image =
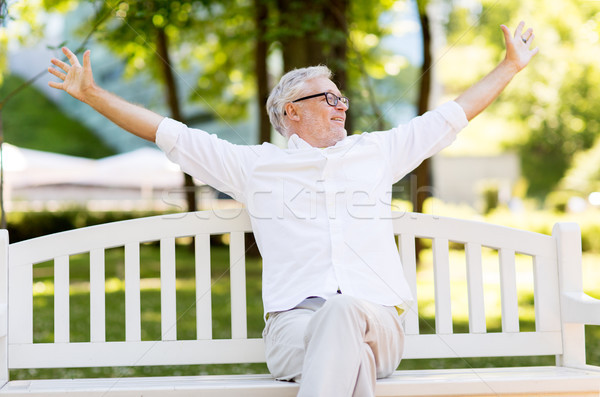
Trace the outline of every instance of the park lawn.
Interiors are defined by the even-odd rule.
[[[266,364],[232,364],[226,365],[153,366],[143,367],[43,369],[11,370],[11,379],[75,378],[213,374],[268,373]],[[142,340],[160,340],[160,272],[158,244],[145,244],[140,248],[141,306]],[[124,248],[106,250],[106,320],[106,340],[119,341],[125,339],[124,316]],[[177,285],[177,339],[195,339],[196,325],[193,253],[189,245],[181,244],[177,246],[176,261]],[[70,328],[72,341],[89,341],[89,254],[82,254],[70,259]],[[212,251],[211,268],[212,286],[213,338],[229,338],[231,334],[230,318],[229,255],[227,246],[215,246]],[[34,342],[53,342],[53,263],[37,264],[34,270]],[[399,369],[456,368],[549,365],[554,365],[554,356],[534,357],[464,358],[404,360]],[[462,280],[464,273],[464,250],[451,250],[450,264],[451,268],[453,325],[455,332],[468,332],[468,307],[466,299],[466,286]],[[256,258],[246,258],[248,314],[248,337],[260,337],[263,328],[261,292],[261,260]],[[417,285],[417,299],[421,314],[420,329],[422,333],[434,333],[435,325],[433,298],[433,276],[430,250],[424,250]],[[485,308],[488,315],[488,332],[500,332],[499,280],[497,265],[497,252],[490,251],[484,252],[485,290]],[[533,330],[535,326],[533,316],[533,281],[531,277],[531,258],[520,256],[516,261],[519,292],[519,305],[520,325],[522,330]],[[586,326],[588,364],[600,365],[600,327]],[[592,279],[598,280],[599,256],[585,255],[586,271],[593,272]],[[600,287],[594,285],[586,290],[593,296],[600,296]]]

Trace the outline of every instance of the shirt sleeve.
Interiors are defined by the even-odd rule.
[[[156,145],[165,153],[170,160],[178,164],[184,172],[243,203],[243,194],[247,178],[247,172],[258,158],[261,147],[256,145],[250,146],[236,145],[199,129],[188,128],[185,124],[169,118],[164,118],[157,128]]]
[[[382,152],[388,159],[392,172],[394,184],[407,174],[418,166],[421,162],[437,153],[455,140],[457,135],[468,123],[465,113],[461,106],[454,101],[450,101],[433,110],[414,118],[409,122],[387,131],[378,131],[370,134],[380,144]]]

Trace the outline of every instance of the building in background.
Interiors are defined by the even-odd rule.
[[[492,201],[496,200],[497,204],[508,205],[513,198],[513,189],[521,177],[520,161],[517,155],[513,153],[483,156],[449,156],[442,153],[433,158],[432,170],[434,183],[433,192],[435,197],[447,203],[460,204],[466,204],[481,211],[485,210],[488,205],[485,201],[487,194]]]

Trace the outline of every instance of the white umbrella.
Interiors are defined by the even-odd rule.
[[[94,160],[73,156],[22,148],[17,147],[7,143],[3,143],[3,165],[6,179],[13,188],[54,184],[59,184],[72,183],[91,169],[94,163]]]
[[[183,183],[183,177],[179,166],[171,162],[162,151],[150,148],[142,148],[130,152],[116,155],[97,160],[92,170],[78,181],[81,184],[100,186],[150,188],[166,188],[181,187]]]

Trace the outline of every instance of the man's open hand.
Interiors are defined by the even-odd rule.
[[[48,86],[65,91],[75,98],[86,103],[86,95],[90,90],[94,88],[94,83],[90,59],[90,50],[86,51],[83,56],[83,67],[79,62],[75,54],[67,48],[63,46],[62,50],[69,61],[70,65],[55,58],[51,59],[51,63],[58,68],[49,67],[48,71],[63,81],[59,82],[50,81]],[[56,68],[62,69],[62,72]]]
[[[537,54],[539,49],[537,47],[532,50],[530,48],[532,42],[534,38],[533,30],[530,28],[523,32],[524,22],[521,21],[515,31],[514,35],[511,35],[509,28],[504,25],[500,25],[503,32],[506,46],[506,52],[505,61],[509,63],[515,67],[517,72],[526,67],[532,58]]]

